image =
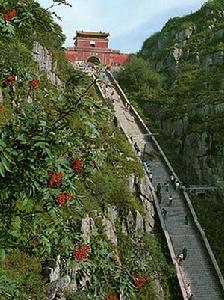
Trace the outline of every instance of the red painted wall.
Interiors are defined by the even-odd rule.
[[[101,63],[107,65],[122,65],[129,61],[130,57],[130,55],[128,54],[124,54],[119,51],[109,49],[108,40],[108,38],[94,37],[85,37],[81,36],[83,37],[78,37],[76,38],[75,47],[73,48],[67,48],[66,53],[66,58],[72,63],[79,62],[84,61],[82,62],[87,62],[88,59],[93,56],[99,58],[100,62]],[[91,41],[95,41],[95,47],[92,47],[90,44]]]
[[[94,48],[90,44],[91,41],[95,41],[95,48],[104,48],[108,48],[109,44],[108,46],[108,40],[106,39],[89,38],[77,38],[76,43],[75,42],[76,47]]]
[[[78,49],[75,48],[71,49],[67,49],[66,54],[67,59],[72,63],[83,61],[83,62],[87,62],[87,61],[91,56],[95,56],[98,57],[101,63],[107,65],[122,65],[128,62],[130,58],[130,55],[128,54],[119,53],[115,51],[113,52],[112,50],[108,51],[99,51],[99,49],[95,49],[93,48],[91,49],[92,51],[85,49]]]

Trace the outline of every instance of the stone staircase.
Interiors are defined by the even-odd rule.
[[[187,255],[186,260],[182,262],[180,267],[182,276],[186,287],[188,283],[190,284],[194,300],[219,300],[224,299],[221,287],[219,284],[215,271],[208,255],[204,248],[201,238],[193,221],[190,217],[190,212],[180,192],[175,190],[170,181],[170,174],[164,162],[159,156],[155,156],[152,160],[148,161],[153,175],[153,179],[152,183],[155,189],[158,183],[161,183],[162,187],[161,193],[162,197],[160,205],[160,210],[163,208],[167,210],[167,215],[164,219],[165,224],[173,245],[174,250],[177,255],[181,253],[184,247],[187,249]],[[114,90],[112,100],[114,104],[114,109],[119,125],[127,136],[132,139],[133,143],[136,142],[141,151],[142,152],[146,143],[147,143],[147,149],[154,151],[156,150],[149,136],[144,135],[137,123],[134,116],[129,111],[125,104],[122,101],[115,88]],[[163,185],[169,180],[169,191],[168,193]],[[172,205],[169,206],[169,197],[171,194],[173,198]],[[188,213],[189,219],[188,225],[185,224],[185,217]]]

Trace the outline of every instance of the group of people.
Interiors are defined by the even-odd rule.
[[[168,201],[168,202],[167,206],[172,206],[173,200],[174,199],[171,193],[170,192],[169,185],[169,181],[168,181],[164,183],[164,187],[165,191],[169,194]],[[161,183],[158,183],[157,186],[156,191],[156,195],[159,203],[160,205],[162,201],[162,197],[161,193],[162,187]],[[164,208],[162,208],[161,211],[161,213],[164,219],[166,219],[167,214],[167,210]],[[187,225],[189,224],[189,214],[187,213],[184,218],[184,222],[186,226]],[[176,189],[179,189],[180,185],[179,181],[175,181]],[[150,174],[149,173],[149,177],[152,182],[152,178],[150,178]],[[152,177],[152,174],[151,175]]]
[[[179,180],[175,178],[176,177],[172,174],[171,173],[170,178],[171,184],[176,188],[174,189],[179,190],[181,188],[181,184]]]
[[[172,206],[174,197],[172,195],[170,191],[170,184],[171,183],[172,186],[174,186],[175,190],[178,190],[182,188],[179,180],[175,178],[173,174],[171,174],[170,177],[170,182],[168,180],[165,182],[163,187],[165,190],[167,194],[169,194],[167,207],[168,206]],[[162,200],[162,195],[161,190],[162,192],[162,187],[161,183],[158,183],[156,189],[156,194],[158,201],[159,204],[161,204]],[[153,174],[148,163],[146,162],[144,162],[144,166],[146,170],[148,176],[151,182],[153,181]],[[165,208],[161,208],[161,213],[165,221],[168,212],[167,211]],[[189,214],[187,213],[184,218],[184,222],[186,226],[187,225],[189,224]],[[140,150],[136,142],[134,144],[135,151],[136,149],[137,155],[140,151]]]
[[[174,186],[175,190],[179,190],[181,188],[181,184],[179,180],[175,178],[173,174],[171,174],[170,177],[170,181],[168,179],[164,184],[164,188],[167,193],[170,194],[168,200],[168,206],[171,206],[173,202],[173,197],[170,192],[170,182],[172,186]],[[161,203],[162,198],[161,191],[162,187],[161,183],[157,183],[156,194],[159,202],[160,205]],[[151,182],[152,181],[151,179],[153,178],[150,178]]]

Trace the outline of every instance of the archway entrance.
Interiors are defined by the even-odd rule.
[[[87,61],[88,62],[92,63],[96,65],[100,64],[100,62],[99,58],[95,56],[92,56],[88,58]]]

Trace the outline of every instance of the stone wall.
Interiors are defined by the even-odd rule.
[[[37,42],[34,42],[32,54],[34,59],[38,64],[41,71],[45,71],[47,75],[48,80],[49,80],[55,85],[60,85],[63,83],[62,82],[56,73],[57,64],[58,63],[53,60],[52,56],[47,49]]]

